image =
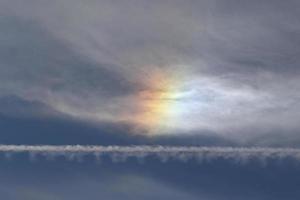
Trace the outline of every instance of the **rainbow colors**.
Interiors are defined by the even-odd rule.
[[[147,88],[138,93],[136,97],[137,105],[137,110],[136,114],[133,119],[135,123],[153,133],[157,131],[162,131],[170,126],[174,121],[172,121],[176,115],[179,108],[180,110],[178,99],[180,96],[180,90],[179,92],[180,84],[180,80],[176,79],[172,74],[164,73],[160,71],[155,72],[150,74],[146,84]]]

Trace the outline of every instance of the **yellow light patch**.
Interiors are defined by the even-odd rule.
[[[157,72],[152,74],[151,74],[147,83],[148,87],[147,89],[142,91],[137,94],[137,108],[138,108],[136,116],[134,116],[134,122],[139,125],[148,130],[149,132],[154,133],[157,131],[164,129],[168,125],[169,121],[172,117],[172,112],[174,115],[174,109],[177,99],[179,95],[177,90],[177,81],[171,79],[171,75],[165,73]]]

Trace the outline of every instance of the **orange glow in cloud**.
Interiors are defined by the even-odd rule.
[[[169,121],[172,116],[172,112],[176,103],[176,98],[177,94],[176,90],[178,85],[177,81],[173,80],[171,75],[160,71],[157,71],[149,75],[149,77],[146,81],[147,88],[144,90],[138,93],[136,97],[137,101],[136,108],[137,106],[137,111],[133,119],[134,123],[146,129],[154,135],[155,131],[159,131],[167,127]]]

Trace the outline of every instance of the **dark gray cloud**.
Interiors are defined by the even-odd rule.
[[[56,39],[35,22],[31,20],[25,20],[14,17],[0,17],[0,25],[3,30],[1,33],[1,81],[1,93],[25,96],[32,99],[41,99],[44,101],[52,96],[67,95],[71,93],[85,99],[87,102],[90,96],[102,96],[101,100],[105,101],[105,97],[112,97],[125,94],[134,89],[134,86],[123,76],[109,69],[114,67],[110,64],[96,63],[76,53],[66,45]]]

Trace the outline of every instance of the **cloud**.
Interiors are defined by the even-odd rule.
[[[262,162],[266,162],[271,159],[279,159],[278,160],[290,158],[298,161],[300,158],[300,150],[291,148],[264,148],[260,147],[246,148],[218,147],[207,147],[185,146],[110,146],[99,146],[65,145],[61,146],[39,145],[34,146],[24,145],[0,145],[0,152],[5,153],[6,157],[10,157],[16,153],[29,152],[31,159],[38,155],[42,155],[52,159],[58,156],[64,156],[70,160],[75,159],[82,160],[83,157],[87,155],[94,155],[95,159],[99,161],[104,156],[109,156],[113,161],[118,162],[122,161],[125,162],[128,158],[133,157],[142,160],[145,158],[153,156],[160,159],[161,161],[165,162],[173,159],[185,162],[191,160],[204,161],[204,162],[212,160],[222,159],[240,163],[244,163],[253,160],[258,160]]]
[[[173,199],[208,199],[212,200],[237,199],[284,199],[289,200],[299,199],[299,149],[294,149],[300,146],[299,131],[300,104],[299,31],[300,5],[298,0],[244,0],[185,0],[114,0],[88,1],[76,0],[26,0],[0,0],[0,144],[1,156],[11,157],[11,162],[3,160],[0,166],[1,182],[0,193],[4,199],[44,198],[73,199]],[[149,115],[168,128],[162,131],[155,125],[152,132],[127,119]],[[103,159],[102,165],[95,165],[95,158]],[[27,155],[39,162],[29,163]],[[168,113],[166,119],[156,115]],[[68,162],[81,159],[84,163]],[[43,158],[55,158],[52,163]],[[165,80],[156,79],[157,74]],[[137,164],[136,159],[146,164]],[[72,146],[50,146],[66,144]]]
[[[189,95],[176,103],[179,108],[171,111],[173,115],[167,123],[168,130],[160,132],[173,134],[213,132],[243,143],[248,140],[253,141],[257,138],[281,130],[283,135],[295,136],[291,134],[300,130],[298,122],[299,112],[299,55],[298,1],[262,1],[241,2],[233,0],[225,3],[221,1],[157,1],[153,2],[128,0],[128,1],[72,1],[67,0],[46,2],[22,1],[1,1],[0,27],[3,31],[0,36],[2,42],[0,70],[0,95],[17,95],[31,101],[40,101],[61,112],[83,119],[92,121],[135,124],[127,118],[139,116],[139,94],[145,92],[154,93],[149,80],[157,71],[165,77],[180,80],[176,92]],[[143,134],[148,131],[137,129]]]

